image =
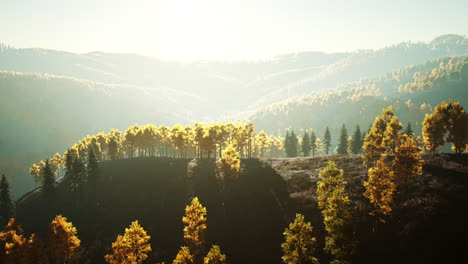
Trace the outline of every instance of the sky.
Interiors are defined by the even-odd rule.
[[[346,0],[342,1],[328,0],[233,0],[133,0],[129,1],[109,0],[0,0],[0,42],[19,48],[46,48],[81,53],[94,51],[136,53],[165,59],[186,61],[201,60],[248,60],[269,59],[276,55],[306,51],[343,52],[361,49],[376,49],[406,41],[428,41],[442,34],[455,34],[468,35],[468,0],[425,1],[415,0]]]

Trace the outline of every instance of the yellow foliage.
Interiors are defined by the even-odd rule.
[[[396,148],[396,152],[395,157],[393,161],[393,166],[394,174],[400,183],[406,183],[410,177],[416,176],[422,174],[422,167],[424,162],[421,157],[422,151],[420,147],[416,145],[414,139],[404,133],[401,137],[402,144]]]
[[[240,165],[240,159],[238,158],[239,154],[232,145],[228,145],[226,149],[222,151],[222,156],[219,162],[221,165],[222,170],[225,174],[227,178],[232,179],[236,179],[239,177]]]
[[[217,245],[213,245],[206,256],[203,261],[203,264],[225,264],[226,262],[226,257],[225,255],[221,253],[220,247]]]
[[[319,264],[318,259],[314,255],[316,248],[316,239],[312,235],[312,227],[310,222],[305,222],[304,216],[300,214],[296,214],[296,218],[286,229],[283,234],[285,238],[285,242],[281,245],[283,252],[282,260],[286,264],[302,264],[302,263]]]
[[[173,262],[173,264],[194,264],[194,257],[193,254],[192,256],[188,247],[181,247],[176,257]]]
[[[81,242],[77,236],[77,229],[73,226],[71,222],[67,222],[67,218],[58,214],[50,224],[48,239],[48,247],[52,256],[57,264],[72,263],[79,255],[79,249]]]
[[[182,220],[185,225],[184,230],[184,239],[191,252],[192,252],[196,258],[203,250],[204,245],[205,241],[205,233],[207,226],[206,224],[207,220],[206,216],[207,212],[206,208],[202,206],[198,199],[198,197],[194,197],[190,205],[186,206],[185,215]]]
[[[112,243],[112,247],[113,253],[105,255],[105,259],[107,263],[114,264],[140,264],[144,260],[148,258],[147,253],[151,251],[151,246],[149,243],[150,237],[143,228],[139,225],[138,221],[133,221],[129,227],[125,229],[124,235],[118,235],[116,241]]]
[[[366,190],[364,194],[370,201],[376,209],[370,214],[379,216],[388,215],[392,210],[391,206],[393,201],[393,195],[395,191],[396,187],[394,173],[388,169],[384,162],[385,156],[382,156],[378,161],[375,167],[369,169],[368,174],[368,180],[364,182],[364,186]],[[383,218],[380,219],[383,221]]]

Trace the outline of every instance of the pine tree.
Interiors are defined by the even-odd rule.
[[[306,157],[310,155],[311,148],[310,144],[310,140],[309,136],[307,132],[305,132],[303,137],[302,142],[301,148],[302,152],[304,155],[304,157]]]
[[[403,134],[402,139],[402,144],[398,147],[396,149],[395,157],[392,164],[393,166],[394,174],[399,183],[407,183],[408,179],[411,177],[417,176],[422,174],[422,168],[424,161],[421,157],[422,149],[415,144],[414,139],[406,134]]]
[[[190,205],[186,206],[185,215],[182,220],[185,225],[184,230],[184,239],[186,244],[192,253],[195,259],[197,260],[204,249],[205,239],[205,234],[207,226],[206,224],[207,220],[206,216],[207,212],[206,208],[202,206],[198,199],[198,197],[194,197]]]
[[[225,264],[226,262],[226,257],[225,255],[221,253],[220,247],[216,245],[213,245],[206,256],[203,261],[203,264]]]
[[[0,226],[5,226],[8,222],[10,218],[14,217],[14,205],[12,201],[9,184],[4,174],[2,174],[2,176],[0,184]]]
[[[341,129],[340,138],[337,150],[337,154],[348,154],[347,147],[348,149],[348,135],[347,130],[344,124],[343,124]]]
[[[292,153],[291,155],[291,138],[289,132],[290,131],[286,131],[286,134],[284,140],[284,147],[286,154],[287,157],[291,157]]]
[[[296,135],[295,134],[294,129],[291,133],[290,138],[290,157],[297,157],[298,155],[298,139]]]
[[[79,157],[75,157],[72,164],[72,171],[70,175],[71,175],[70,184],[71,191],[76,192],[81,192],[84,184],[87,180],[86,179],[87,174],[86,172],[86,168],[83,163],[82,159]]]
[[[325,228],[327,235],[325,239],[325,251],[333,255],[334,259],[331,263],[335,264],[350,263],[351,256],[354,252],[357,245],[354,238],[354,233],[352,227],[352,217],[350,211],[350,201],[346,189],[346,182],[343,176],[343,170],[337,168],[333,161],[329,161],[327,167],[320,171],[319,176],[319,180],[317,183],[317,195],[318,205],[322,212]]]
[[[110,264],[141,264],[144,260],[148,258],[148,253],[152,250],[149,241],[151,237],[147,234],[145,230],[139,225],[138,221],[133,221],[128,228],[125,229],[124,235],[118,235],[116,241],[112,243],[112,247],[113,253],[104,256],[105,260]]]
[[[314,131],[312,131],[310,137],[310,143],[312,156],[316,156],[315,155],[317,152],[317,148],[316,141],[317,139]]]
[[[413,132],[411,122],[408,122],[406,129],[405,128],[404,133],[411,137],[415,136],[414,135],[414,130]]]
[[[318,264],[319,262],[315,256],[316,244],[317,244],[316,240],[312,235],[312,227],[310,222],[305,222],[304,216],[300,214],[296,214],[294,222],[290,223],[288,228],[286,228],[283,234],[285,238],[285,242],[281,246],[283,251],[283,255],[282,259],[285,264]]]
[[[389,214],[392,210],[391,206],[393,201],[393,195],[396,189],[395,178],[393,172],[389,170],[385,164],[385,155],[383,155],[378,161],[375,167],[369,169],[368,174],[368,180],[364,182],[364,186],[366,190],[364,196],[368,198],[375,209],[369,214],[374,215],[384,223],[384,217]]]
[[[54,176],[51,170],[50,165],[48,160],[46,160],[44,166],[41,171],[42,183],[42,192],[45,197],[49,198],[53,196],[55,192],[55,181]]]
[[[356,129],[353,135],[351,145],[351,150],[353,154],[357,154],[361,153],[362,149],[362,145],[363,143],[362,138],[363,140],[363,136],[361,133],[360,126],[358,125],[357,124]]]
[[[326,130],[324,136],[323,144],[324,148],[326,154],[329,154],[329,151],[331,147],[331,134],[327,125]]]
[[[220,163],[222,170],[224,173],[226,178],[229,179],[238,179],[239,177],[240,165],[240,159],[238,158],[239,154],[235,149],[233,145],[229,144],[225,150],[223,150],[221,159],[219,159],[218,163]]]
[[[67,222],[67,218],[59,215],[51,222],[48,234],[48,243],[47,243],[50,253],[53,259],[55,264],[62,264],[73,263],[79,256],[79,250],[81,242],[77,236],[77,230],[71,222]]]
[[[194,264],[194,257],[191,253],[189,248],[187,247],[181,247],[176,257],[173,262],[173,264]]]
[[[87,180],[93,184],[95,184],[99,176],[99,165],[96,156],[95,156],[93,148],[89,148],[87,157],[86,172],[87,177],[86,175]]]

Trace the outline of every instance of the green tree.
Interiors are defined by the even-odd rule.
[[[361,153],[362,149],[363,140],[363,136],[361,133],[360,126],[358,125],[357,124],[356,129],[352,137],[351,148],[351,150],[353,154],[357,154]]]
[[[329,161],[327,165],[319,174],[319,180],[317,183],[317,195],[318,205],[322,212],[325,228],[327,235],[325,239],[325,251],[333,255],[334,259],[331,263],[337,264],[350,263],[351,256],[354,252],[357,245],[354,236],[354,232],[352,226],[352,217],[350,211],[350,201],[346,189],[346,182],[343,175],[343,170],[337,168],[333,161]]]
[[[93,148],[89,148],[88,151],[86,168],[86,172],[88,181],[94,184],[96,184],[95,183],[99,176],[99,165],[96,156],[95,156]]]
[[[2,176],[0,183],[0,226],[5,226],[8,222],[10,218],[14,217],[14,205],[12,201],[10,190],[10,187],[5,175],[3,173]]]
[[[304,155],[304,157],[306,157],[310,155],[311,148],[310,144],[310,140],[309,136],[307,132],[305,132],[302,140],[302,144],[301,146],[302,152]]]
[[[411,122],[408,122],[407,126],[403,133],[407,134],[408,136],[412,137],[414,136],[414,132],[412,128]]]
[[[348,154],[347,147],[348,149],[348,135],[347,130],[344,124],[343,123],[341,130],[339,142],[337,150],[337,154]]]
[[[331,147],[331,134],[327,125],[324,135],[324,138],[323,143],[324,149],[326,154],[329,154],[329,151]]]
[[[50,167],[49,160],[46,160],[44,166],[41,171],[42,185],[42,192],[45,197],[49,198],[53,196],[55,192],[55,179],[52,171]]]
[[[317,147],[316,142],[317,138],[315,133],[316,132],[312,131],[310,137],[310,143],[312,156],[316,156],[315,155],[317,151]]]
[[[281,246],[283,251],[283,255],[282,259],[285,264],[317,264],[319,263],[318,259],[314,256],[316,249],[317,244],[316,239],[312,235],[312,226],[310,222],[305,222],[304,216],[300,214],[296,214],[294,222],[290,223],[288,228],[286,228],[283,234],[285,238],[285,242]]]

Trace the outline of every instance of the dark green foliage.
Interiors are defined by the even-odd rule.
[[[302,142],[301,148],[302,152],[304,155],[304,157],[306,157],[310,155],[311,149],[310,140],[309,136],[307,132],[305,132],[303,137]]]
[[[329,154],[329,151],[331,147],[331,134],[327,125],[326,130],[324,136],[323,144],[325,151],[326,154]]]
[[[286,156],[289,157],[297,157],[298,151],[298,141],[297,136],[296,136],[294,131],[293,131],[289,134],[288,130],[285,137],[285,148]]]
[[[408,122],[407,126],[403,133],[404,133],[411,137],[414,136],[414,131],[412,129],[411,122]]]
[[[348,135],[347,130],[344,124],[343,123],[341,130],[338,146],[337,150],[337,154],[348,154]]]
[[[314,131],[312,131],[310,137],[310,143],[312,156],[315,156],[315,154],[317,150],[316,139],[317,139]]]
[[[41,172],[42,182],[42,191],[44,196],[49,198],[53,196],[55,192],[55,178],[50,167],[49,160],[46,160]]]
[[[5,226],[11,217],[14,217],[14,205],[12,201],[9,184],[4,174],[2,174],[2,176],[0,184],[0,227],[1,227]]]
[[[89,182],[93,184],[95,183],[99,175],[99,165],[96,156],[95,156],[93,148],[89,148],[87,157],[86,172],[86,177]]]
[[[74,192],[76,192],[81,191],[83,186],[86,181],[87,171],[82,159],[78,157],[75,157],[73,161],[72,171],[70,181],[70,189]]]
[[[66,177],[70,177],[72,172],[73,166],[73,162],[74,158],[72,153],[69,148],[64,156],[64,176]]]
[[[362,135],[361,133],[359,124],[358,126],[357,124],[356,129],[353,135],[351,145],[351,150],[353,154],[357,154],[361,153],[363,141],[364,136],[364,132]]]

